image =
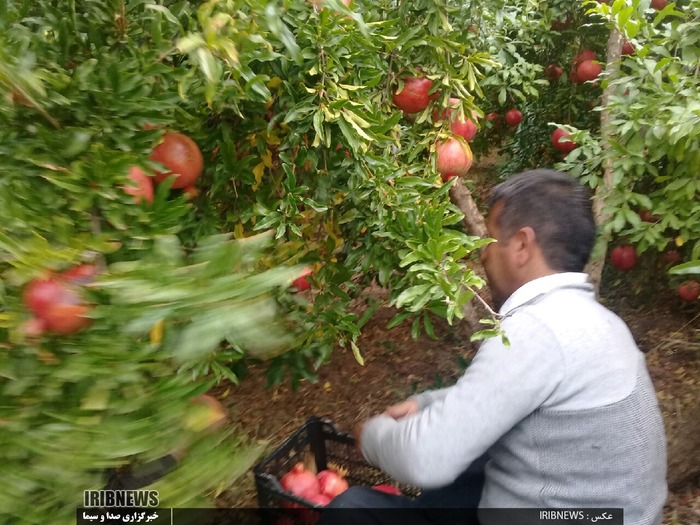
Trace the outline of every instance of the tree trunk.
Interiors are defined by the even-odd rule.
[[[450,196],[453,203],[461,210],[464,215],[463,222],[467,231],[471,235],[481,237],[487,236],[487,231],[484,218],[478,209],[470,191],[464,183],[458,179],[450,190]],[[464,308],[463,312],[467,323],[471,332],[473,333],[479,330],[479,319],[486,315],[486,310],[474,299]],[[473,263],[473,269],[477,275],[486,281],[486,274],[480,260],[476,259]],[[491,301],[489,288],[485,288],[479,291],[479,296],[487,302]]]
[[[601,140],[604,158],[603,167],[603,185],[599,185],[596,189],[593,202],[594,217],[599,228],[611,218],[610,214],[604,212],[604,203],[613,186],[613,168],[612,157],[609,153],[610,147],[609,139],[612,133],[611,126],[611,115],[608,109],[608,103],[614,87],[609,84],[603,91],[601,102],[603,109],[601,116]],[[602,233],[599,237],[591,259],[588,264],[586,270],[595,286],[596,291],[598,295],[603,267],[605,262],[609,235]],[[619,63],[621,53],[622,35],[617,29],[613,29],[610,34],[607,45],[607,58],[606,75],[610,80],[618,77]]]
[[[461,180],[457,180],[450,190],[450,196],[453,203],[463,212],[464,216],[463,222],[470,235],[482,237],[488,235],[483,216],[479,211],[470,191]]]

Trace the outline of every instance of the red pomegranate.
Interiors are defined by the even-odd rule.
[[[574,57],[572,62],[574,66],[578,66],[583,62],[587,60],[594,60],[598,57],[594,51],[587,49],[583,49]]]
[[[499,114],[494,112],[487,114],[486,117],[487,121],[491,123],[493,127],[498,127],[500,124],[501,118]]]
[[[161,143],[156,146],[151,155],[151,159],[164,165],[169,171],[155,173],[155,179],[159,184],[173,174],[177,175],[171,187],[175,189],[181,189],[193,185],[203,171],[203,157],[196,143],[190,137],[178,132],[166,132]]]
[[[36,318],[42,321],[46,330],[61,334],[71,334],[80,331],[92,322],[88,316],[89,308],[82,300],[77,290],[71,285],[54,277],[44,279],[37,279],[30,282],[23,292],[23,301]]]
[[[86,304],[81,296],[79,287],[88,284],[93,281],[98,272],[98,266],[86,263],[76,265],[59,274],[50,271],[47,276],[31,281],[25,288],[23,292],[23,302],[34,315],[35,321],[29,328],[39,327],[43,330],[61,334],[69,334],[76,333],[91,324],[92,320],[88,317],[91,309],[90,305]]]
[[[65,285],[58,281],[51,278],[45,279],[36,279],[30,282],[25,288],[23,292],[23,301],[27,308],[38,317],[41,318],[49,306],[65,301],[69,291]]]
[[[83,304],[56,304],[50,306],[44,313],[42,319],[45,321],[47,330],[60,334],[73,334],[78,332],[90,325],[93,321],[88,317],[89,311],[88,305]]]
[[[643,209],[638,212],[639,216],[643,222],[655,223],[659,221],[660,219],[657,215],[653,215],[651,211],[646,209]]]
[[[305,468],[303,462],[297,462],[290,471],[280,478],[280,483],[283,489],[297,496],[308,499],[320,493],[320,484],[315,474]]]
[[[578,144],[572,141],[570,134],[561,128],[557,128],[552,134],[552,143],[555,148],[560,151],[564,153],[568,153],[572,151],[578,147]]]
[[[634,46],[628,41],[624,41],[621,48],[621,55],[630,55],[634,54],[635,50]]]
[[[380,484],[372,486],[372,489],[389,494],[396,495],[402,495],[402,492],[396,487],[392,485],[388,484]]]
[[[674,265],[680,263],[682,259],[681,253],[677,250],[672,249],[667,251],[663,255],[663,260],[670,264]]]
[[[555,82],[559,80],[563,73],[563,71],[561,67],[555,64],[550,64],[545,68],[544,73],[547,79],[551,81],[551,82]]]
[[[403,79],[403,87],[400,92],[394,91],[392,99],[394,104],[406,113],[414,113],[422,111],[427,107],[433,97],[428,94],[433,84],[432,80],[422,77],[407,77]]]
[[[321,471],[317,474],[317,478],[319,481],[320,492],[330,498],[333,498],[340,494],[349,488],[348,482],[336,471],[327,469]]]
[[[652,8],[658,11],[661,10],[666,7],[667,3],[667,0],[652,0],[651,5]]]
[[[313,270],[309,267],[305,267],[302,271],[301,275],[295,279],[292,283],[292,287],[294,287],[296,291],[306,291],[311,287],[311,283],[307,278],[313,274]]]
[[[464,176],[470,170],[473,160],[473,155],[471,149],[467,143],[455,138],[451,138],[445,141],[438,142],[436,146],[437,162],[437,169],[440,174],[443,181],[446,181],[456,176]]]
[[[610,256],[611,263],[620,271],[627,272],[636,266],[637,260],[637,256],[635,248],[630,245],[620,245],[613,249]]]
[[[149,204],[153,203],[154,195],[153,179],[147,175],[138,167],[132,166],[128,174],[129,182],[123,189],[128,194],[134,196],[134,202],[139,203],[144,201]]]
[[[84,263],[85,264],[79,264],[66,270],[60,274],[60,279],[61,279],[71,284],[78,285],[85,285],[90,283],[93,281],[99,270],[96,265]]]
[[[576,73],[577,77],[580,82],[592,81],[597,79],[602,72],[602,67],[597,61],[591,60],[584,60],[578,67]]]
[[[505,113],[505,119],[506,123],[512,127],[518,126],[522,120],[522,113],[517,109],[514,108]]]
[[[573,66],[570,71],[569,74],[569,79],[572,84],[580,84],[581,82],[577,74],[577,70],[576,66]]]
[[[679,285],[677,290],[680,297],[684,300],[690,302],[696,301],[700,296],[700,282],[694,280],[690,280]]]
[[[457,98],[449,98],[450,108],[444,109],[440,115],[438,115],[438,110],[433,111],[433,120],[450,118],[450,128],[453,134],[461,136],[467,141],[471,141],[477,133],[478,129],[476,122],[478,121],[476,113],[472,111],[471,118],[467,117],[464,119],[459,118],[459,114],[457,107],[461,100]]]

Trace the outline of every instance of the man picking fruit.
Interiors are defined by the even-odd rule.
[[[373,507],[411,509],[418,523],[434,523],[436,518],[425,511],[425,507],[478,507],[473,523],[491,524],[493,516],[485,508],[538,509],[623,508],[625,525],[661,524],[666,492],[666,444],[662,417],[644,359],[624,321],[597,302],[593,288],[583,271],[593,246],[596,232],[589,192],[573,178],[553,170],[535,170],[515,175],[492,191],[487,228],[494,241],[483,249],[481,256],[507,341],[497,337],[485,341],[457,385],[417,395],[358,425],[355,436],[365,458],[400,482],[424,488],[424,495],[413,501],[399,496],[381,495],[369,489],[354,486],[333,500],[328,508]],[[358,517],[368,522],[362,513],[339,513],[321,517],[336,524],[347,523]]]

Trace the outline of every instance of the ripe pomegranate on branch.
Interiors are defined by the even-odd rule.
[[[636,266],[637,262],[637,254],[634,246],[628,245],[620,245],[613,249],[610,256],[611,263],[620,271],[627,272]]]
[[[23,291],[23,301],[26,306],[35,316],[23,326],[23,331],[26,337],[39,337],[46,331],[58,334],[75,334],[90,325],[92,321],[89,317],[91,307],[83,300],[79,287],[92,281],[97,272],[97,267],[85,264],[76,266],[59,275],[52,273],[45,277],[31,281]]]
[[[457,138],[450,138],[444,141],[439,141],[436,145],[437,165],[437,169],[441,176],[442,180],[446,182],[453,178],[466,175],[473,163],[473,154],[467,142]]]
[[[577,144],[571,140],[571,136],[568,132],[561,128],[557,128],[552,134],[552,143],[555,148],[560,151],[564,153],[568,153],[572,151],[578,147],[578,144]]]
[[[522,113],[518,109],[514,108],[505,113],[505,120],[508,125],[512,127],[518,126],[521,122],[523,118]]]
[[[403,78],[403,87],[399,90],[394,91],[392,98],[395,105],[408,114],[420,112],[427,108],[431,100],[435,100],[438,96],[437,94],[430,95],[430,90],[433,84],[433,81],[424,77],[409,77]]]
[[[134,202],[138,203],[145,202],[149,204],[153,204],[154,192],[153,179],[147,175],[137,166],[131,166],[128,176],[130,182],[125,186],[123,188],[126,193],[134,197]]]
[[[689,280],[679,285],[677,290],[680,297],[685,301],[689,302],[693,302],[697,300],[700,296],[700,283],[696,280]]]
[[[162,142],[155,147],[151,154],[151,160],[162,164],[170,171],[162,172],[156,172],[155,179],[157,183],[161,183],[173,174],[177,175],[171,187],[175,189],[182,189],[193,185],[200,176],[203,170],[203,157],[198,146],[190,137],[178,132],[169,131],[164,134]]]
[[[460,118],[459,113],[457,109],[460,103],[460,99],[451,97],[449,100],[450,107],[440,112],[436,108],[433,112],[433,121],[436,122],[440,120],[448,119],[450,123],[450,129],[453,134],[463,137],[467,141],[473,140],[479,130],[477,125],[478,119],[476,112],[472,111],[470,117]]]

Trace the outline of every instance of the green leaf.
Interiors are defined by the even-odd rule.
[[[700,260],[692,260],[679,265],[674,266],[667,271],[671,275],[700,275]]]
[[[301,58],[300,56],[301,50],[295,39],[294,35],[284,23],[278,11],[278,7],[273,3],[268,3],[266,9],[266,18],[269,29],[282,43],[286,48],[292,57],[293,60],[297,61]]]
[[[486,329],[475,332],[470,338],[471,343],[472,342],[486,339],[499,336],[501,333],[501,331],[497,329]]]
[[[423,314],[424,327],[426,333],[431,339],[436,340],[438,339],[435,333],[433,324],[428,313]]]
[[[420,335],[420,317],[417,317],[412,324],[411,331],[411,335],[414,340],[417,339]]]
[[[389,330],[401,324],[407,319],[413,315],[411,312],[400,312],[393,317],[389,322],[386,327]]]
[[[167,7],[161,5],[153,4],[146,4],[144,7],[151,10],[156,11],[163,15],[169,22],[177,26],[181,30],[183,29],[179,21],[172,13]]]
[[[368,141],[374,140],[363,130],[361,126],[358,122],[359,119],[353,113],[349,111],[343,110],[341,119],[349,123],[356,132],[359,135],[363,138]]]

